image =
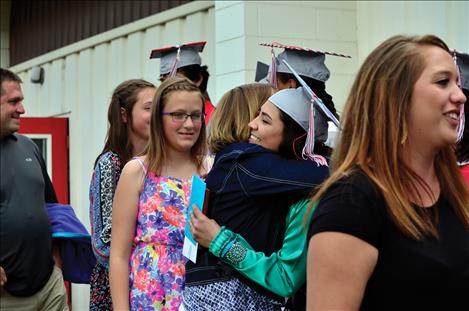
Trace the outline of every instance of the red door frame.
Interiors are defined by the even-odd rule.
[[[21,124],[19,133],[24,134],[49,134],[52,138],[52,180],[59,202],[65,204],[69,204],[69,168],[68,145],[68,118],[47,118],[23,117],[21,120]]]

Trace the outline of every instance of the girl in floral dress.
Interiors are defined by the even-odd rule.
[[[90,219],[93,251],[97,260],[91,275],[90,286],[90,311],[107,311],[112,310],[112,306],[109,279],[109,259],[111,236],[111,224],[113,199],[119,177],[124,164],[134,156],[140,154],[144,149],[149,138],[151,109],[152,101],[156,91],[155,86],[149,82],[139,79],[131,79],[123,82],[117,86],[112,95],[108,111],[108,122],[109,126],[104,147],[96,159],[89,192],[90,204]]]
[[[187,207],[190,194],[192,176],[206,174],[203,164],[205,149],[204,99],[197,86],[185,78],[174,77],[162,82],[155,95],[150,125],[150,140],[142,156],[128,162],[123,169],[117,188],[113,206],[112,229],[113,242],[111,247],[110,266],[110,280],[113,305],[116,310],[178,310],[185,281],[185,259],[182,254]]]

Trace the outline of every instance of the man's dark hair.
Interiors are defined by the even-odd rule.
[[[202,81],[199,87],[202,93],[205,93],[207,89],[208,79],[210,75],[209,75],[207,66],[203,66],[196,64],[192,65],[190,65],[178,68],[178,73],[181,73],[186,77],[193,82],[196,82],[202,78]]]
[[[325,105],[336,118],[339,119],[339,115],[338,115],[331,95],[327,93],[326,89],[325,82],[320,81],[306,76],[301,76],[301,77],[317,96],[322,100]],[[285,73],[277,72],[277,77],[282,83],[286,83],[289,79],[293,79],[296,83],[297,87],[301,86],[298,80],[293,74],[289,73]]]
[[[0,73],[1,79],[1,94],[3,94],[4,93],[3,84],[4,81],[12,81],[20,83],[22,83],[22,81],[20,77],[16,74],[9,70],[8,69],[0,68],[1,75]]]

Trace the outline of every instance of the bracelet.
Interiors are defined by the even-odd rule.
[[[214,255],[217,257],[221,257],[221,253],[226,247],[229,242],[235,238],[235,234],[231,231],[225,228],[225,226],[222,226],[220,230],[214,238],[211,243],[209,247],[209,251]]]
[[[236,239],[231,239],[233,240],[229,241],[223,249],[221,253],[220,257],[224,257],[227,252],[228,252],[231,247],[236,241]]]
[[[246,247],[240,243],[239,242],[235,242],[229,249],[225,256],[223,256],[223,261],[227,262],[229,264],[234,267],[237,267],[239,263],[243,261],[245,259],[247,252]]]

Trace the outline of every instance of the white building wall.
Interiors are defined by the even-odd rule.
[[[216,72],[216,99],[220,98],[230,88],[243,83],[253,82],[256,62],[261,61],[270,64],[270,48],[259,46],[259,43],[277,41],[283,43],[303,46],[347,54],[352,56],[351,60],[330,56],[326,56],[326,64],[331,72],[331,77],[327,84],[328,91],[333,97],[338,110],[342,110],[356,72],[364,59],[380,42],[395,34],[420,35],[431,33],[440,36],[449,46],[464,51],[469,51],[469,1],[215,1]]]
[[[359,63],[361,63],[372,50],[387,38],[397,34],[414,35],[435,34],[444,40],[450,48],[455,48],[462,51],[469,52],[469,1],[357,1],[357,30]]]
[[[355,2],[349,1],[215,1],[216,41],[216,80],[217,86],[216,98],[218,99],[228,90],[237,85],[254,81],[256,62],[260,61],[270,64],[271,60],[270,48],[258,45],[261,43],[268,43],[275,41],[286,44],[291,44],[351,55],[352,59],[341,58],[330,56],[326,56],[326,64],[331,72],[331,77],[327,84],[327,90],[334,97],[334,101],[340,111],[345,99],[345,95],[350,86],[357,67],[356,8]],[[283,50],[276,48],[276,55]]]
[[[208,65],[210,70],[215,70],[214,57],[214,6],[212,1],[195,1],[190,3],[106,32],[9,68],[19,75],[24,82],[23,89],[25,100],[26,116],[36,117],[64,116],[69,118],[70,202],[81,221],[89,228],[89,210],[88,189],[95,158],[102,149],[107,129],[107,110],[112,91],[122,81],[132,78],[142,78],[157,84],[159,75],[159,60],[149,59],[151,49],[187,42],[207,40],[208,42],[202,55],[204,63]],[[72,306],[75,311],[89,310],[89,286],[72,284]],[[30,83],[30,71],[33,66],[41,66],[44,70],[44,81],[43,85]],[[214,92],[215,80],[209,83],[209,92]]]

